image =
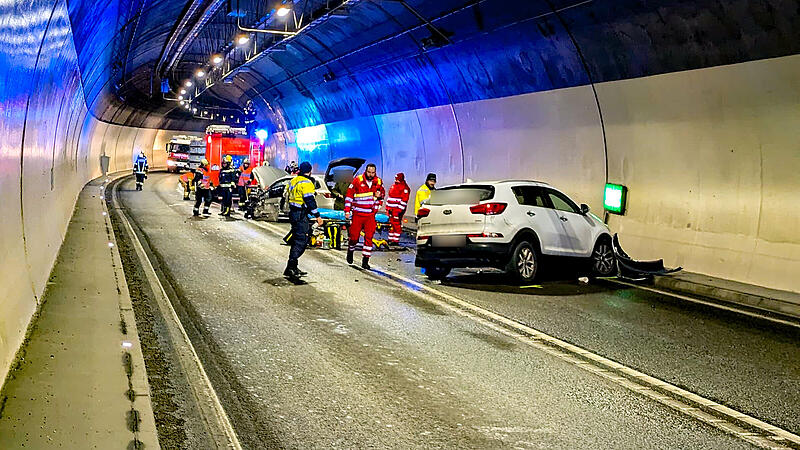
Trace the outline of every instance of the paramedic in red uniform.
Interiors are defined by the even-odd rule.
[[[386,201],[386,209],[389,217],[390,225],[390,229],[387,242],[391,245],[398,245],[402,231],[402,223],[408,204],[410,193],[410,188],[406,182],[404,173],[398,173],[393,184],[388,193]]]
[[[371,163],[366,166],[365,173],[354,178],[347,191],[344,208],[345,216],[351,223],[349,229],[349,246],[347,256],[347,263],[352,265],[354,252],[362,231],[364,232],[364,243],[362,253],[362,268],[370,270],[369,261],[373,247],[372,241],[376,228],[376,212],[380,209],[385,193],[382,181],[376,174],[376,165]]]

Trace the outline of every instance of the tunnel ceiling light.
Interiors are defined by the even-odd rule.
[[[178,98],[179,100],[183,100],[184,99],[183,95],[179,95]]]
[[[203,69],[199,69],[195,74],[197,78],[203,78],[205,75],[206,74],[204,70]]]
[[[188,92],[184,89],[181,89],[180,92],[181,95],[184,95]]]
[[[276,12],[276,13],[278,17],[284,17],[288,15],[291,10],[289,6],[284,5],[284,6],[279,7]]]
[[[194,114],[195,113],[197,112],[197,108],[193,108],[192,110]]]
[[[248,43],[250,39],[249,36],[245,35],[240,35],[237,39],[238,46],[239,45],[244,45]]]
[[[187,87],[192,87],[193,85],[192,81],[188,80],[187,80],[184,85]]]
[[[608,183],[606,183],[604,193],[604,208],[609,212],[615,214],[623,215],[626,207],[627,193],[627,187],[623,185]]]
[[[220,64],[223,60],[222,56],[220,55],[214,55],[212,58],[212,62],[215,64]]]

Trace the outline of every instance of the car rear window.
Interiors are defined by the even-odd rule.
[[[429,204],[434,206],[449,205],[476,204],[482,201],[489,200],[494,197],[495,191],[493,186],[468,185],[470,186],[457,186],[447,187],[432,191]]]

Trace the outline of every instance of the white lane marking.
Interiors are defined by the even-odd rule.
[[[788,441],[800,446],[800,436],[691,392],[559,339],[526,325],[425,285],[399,274],[381,268],[376,272],[364,272],[377,278],[388,281],[402,288],[410,285],[417,289],[405,290],[422,299],[486,326],[500,333],[543,351],[584,370],[604,378],[617,385],[627,389],[759,447],[771,449],[790,449],[776,441]],[[282,237],[286,232],[275,225],[244,219],[248,222]],[[763,435],[756,434],[736,424],[737,420],[759,430]],[[326,252],[320,254],[345,266],[344,260]],[[692,405],[697,404],[714,411],[717,415],[710,414]],[[664,395],[660,391],[667,391],[678,399]]]
[[[657,289],[646,286],[642,286],[616,279],[604,278],[604,280],[614,283],[655,293],[680,299],[686,301],[723,310],[780,324],[796,328],[800,328],[800,323],[769,316],[733,307],[699,299],[672,292]]]
[[[191,342],[156,273],[153,266],[132,226],[119,205],[117,191],[118,183],[113,186],[112,200],[114,207],[120,211],[119,215],[129,234],[132,242],[139,257],[145,263],[143,268],[150,283],[157,286],[163,302],[170,312],[171,318],[175,325],[179,330],[186,346],[190,350],[192,359],[205,385],[205,389],[212,401],[212,406],[217,422],[223,429],[227,443],[226,447],[238,450],[243,450],[239,440],[228,416],[224,409],[214,388],[194,347]]]

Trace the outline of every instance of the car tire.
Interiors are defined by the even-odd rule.
[[[425,273],[427,277],[431,280],[442,280],[447,277],[451,270],[452,269],[448,267],[436,266],[425,267]]]
[[[511,257],[506,268],[506,272],[513,276],[515,280],[521,283],[529,283],[535,280],[539,268],[539,264],[541,259],[539,254],[535,247],[528,241],[523,240],[516,244],[511,254]]]
[[[617,275],[617,263],[610,239],[599,239],[595,245],[590,258],[590,262],[591,266],[590,270],[593,277],[607,277]]]

